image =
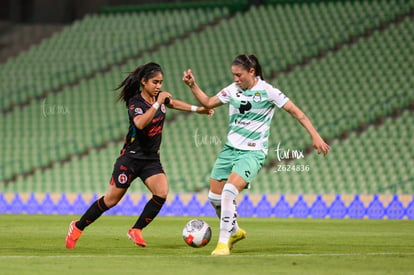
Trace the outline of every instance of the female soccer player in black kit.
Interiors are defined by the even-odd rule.
[[[138,246],[145,247],[146,243],[142,235],[142,229],[148,225],[158,214],[166,200],[168,192],[168,182],[160,161],[159,149],[161,143],[162,131],[165,118],[166,107],[184,111],[192,111],[201,114],[213,115],[214,111],[203,107],[197,107],[172,98],[171,94],[167,92],[161,92],[163,81],[163,73],[160,65],[151,62],[140,66],[125,79],[117,89],[123,88],[118,98],[126,103],[128,110],[130,124],[124,147],[115,163],[113,173],[107,193],[92,204],[79,220],[71,222],[66,239],[66,248],[73,249],[84,229],[98,218],[106,211],[117,204],[123,197],[131,183],[136,177],[140,177],[152,194],[152,198],[148,201],[137,221],[127,233],[128,237]]]

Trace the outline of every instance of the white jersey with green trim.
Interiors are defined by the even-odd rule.
[[[274,113],[275,107],[281,108],[290,99],[276,88],[264,81],[258,78],[257,84],[251,90],[243,90],[235,83],[228,86],[216,95],[223,104],[229,103],[229,132],[227,136],[226,144],[237,149],[244,150],[262,150],[266,155],[268,151],[268,143],[270,124]]]

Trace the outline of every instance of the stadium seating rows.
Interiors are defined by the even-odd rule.
[[[228,12],[226,8],[206,12],[202,9],[196,9],[181,11],[177,10],[169,12],[150,12],[137,14],[99,15],[90,15],[66,28],[65,30],[49,39],[45,40],[37,47],[33,47],[27,52],[0,66],[0,88],[2,92],[0,110],[9,108],[12,104],[18,104],[34,97],[40,96],[46,91],[57,89],[60,85],[72,83],[82,77],[88,76],[95,72],[105,69],[109,66],[120,63],[125,59],[151,49],[157,45],[166,43],[171,39],[196,29],[204,24],[212,23],[216,19],[225,16]]]
[[[1,81],[2,90],[7,91],[2,97],[2,109],[40,95],[45,91],[58,88],[60,84],[70,83],[83,76],[117,63],[157,44],[162,43],[187,31],[226,15],[228,11],[224,9],[217,9],[210,13],[200,10],[172,11],[166,16],[165,12],[153,13],[128,14],[99,16],[93,15],[75,23],[60,34],[48,40],[0,68],[2,76],[9,81]],[[249,12],[253,20],[249,34],[258,36],[252,41],[268,40],[259,44],[260,47],[265,46],[261,51],[263,55],[271,57],[280,66],[284,66],[326,47],[330,43],[345,40],[351,35],[358,35],[359,31],[374,26],[383,19],[392,17],[406,10],[411,4],[404,1],[389,2],[385,0],[368,4],[327,3],[323,5],[309,4],[278,6],[274,8],[252,8]],[[214,30],[220,38],[230,39],[238,26],[244,22],[244,15],[240,14],[234,19]],[[154,32],[150,27],[155,25],[162,31]],[[258,21],[257,18],[267,18],[271,20]],[[280,53],[273,57],[275,49]],[[330,25],[333,29],[325,29]],[[325,16],[319,16],[322,11]],[[228,46],[232,41],[223,45]],[[142,26],[136,31],[137,26]],[[269,37],[273,43],[269,43]]]
[[[201,86],[212,95],[230,82],[229,65],[234,55],[247,50],[257,53],[265,69],[265,76],[324,50],[376,26],[384,20],[389,20],[413,6],[413,1],[371,1],[367,2],[347,2],[255,7],[242,15],[238,13],[232,18],[181,41],[130,61],[125,65],[84,80],[72,87],[66,87],[60,94],[53,94],[40,102],[34,102],[1,118],[5,130],[2,142],[2,178],[6,179],[18,172],[26,172],[70,157],[68,162],[54,166],[46,171],[38,170],[29,178],[21,177],[3,190],[16,191],[60,191],[64,192],[105,190],[115,158],[119,151],[127,123],[126,112],[122,104],[115,104],[112,89],[138,64],[153,60],[163,65],[165,73],[165,89],[173,92],[175,97],[194,103],[193,97],[180,80],[183,68],[192,67]],[[407,18],[401,23],[390,26],[386,31],[375,33],[368,38],[329,54],[323,59],[313,61],[307,66],[268,80],[278,86],[308,113],[325,137],[335,138],[343,132],[355,130],[358,125],[371,123],[379,116],[387,116],[395,108],[405,108],[413,97],[413,67],[412,63],[413,19]],[[294,163],[309,165],[309,173],[274,173],[273,167],[260,173],[252,192],[292,193],[345,192],[383,192],[408,193],[413,191],[413,183],[392,185],[409,179],[412,160],[406,157],[393,158],[400,145],[410,151],[410,113],[404,113],[403,117],[394,121],[396,126],[385,125],[377,129],[369,129],[367,141],[353,134],[343,142],[335,142],[332,154],[326,159],[313,155]],[[208,184],[208,176],[217,154],[225,141],[228,120],[226,108],[218,108],[214,119],[196,115],[180,116],[177,120],[166,122],[162,152],[163,161],[173,192],[191,192],[204,189]],[[285,148],[302,149],[311,141],[299,124],[283,112],[276,112],[272,129],[269,161],[276,161],[274,149],[280,141]],[[115,23],[123,27],[125,16],[130,21],[130,15],[114,16],[91,16],[79,22],[61,34],[66,39],[78,39],[80,44],[100,21],[110,33]],[[50,43],[61,36],[56,36],[30,52],[0,67],[4,72],[6,68],[21,69],[21,64],[29,64],[38,58],[33,52],[39,52],[40,58],[46,58],[48,52],[56,47],[65,49],[62,44]],[[126,52],[123,56],[104,61],[90,54],[85,63],[104,62],[104,66],[116,63],[122,58],[134,54]],[[98,68],[99,64],[91,64],[89,69],[71,72],[69,82]],[[58,70],[65,68],[64,62],[76,64],[76,53],[67,51],[75,56],[74,60],[64,59],[50,67]],[[50,72],[44,69],[44,82],[54,82],[55,87],[66,82],[52,76],[46,77]],[[27,73],[28,81],[36,85],[43,85],[33,73]],[[22,102],[26,97],[17,91],[11,102]],[[136,183],[132,188],[135,192],[145,192],[145,186]],[[394,154],[380,154],[376,148],[385,146]],[[86,157],[80,156],[91,148],[104,146],[104,150],[92,150]],[[101,50],[105,50],[114,42],[107,37]],[[45,87],[28,91],[33,97]],[[248,27],[241,35],[236,35],[241,25]],[[365,148],[362,153],[344,148]],[[141,47],[149,50],[153,44],[148,44]],[[171,32],[165,39],[179,35]],[[391,137],[397,142],[388,144]],[[123,41],[121,37],[113,36],[118,41]],[[392,130],[395,136],[386,136]],[[205,15],[210,20],[217,17]],[[359,163],[355,159],[367,160]]]
[[[345,141],[336,141],[331,144],[332,150],[330,154],[324,158],[315,153],[304,158],[279,165],[259,174],[256,182],[260,192],[296,193],[304,190],[308,193],[316,193],[320,192],[329,194],[342,192],[349,193],[411,193],[414,179],[414,174],[410,168],[414,165],[412,145],[413,141],[410,135],[414,129],[414,117],[412,112],[406,111],[398,119],[388,119],[379,127],[371,126],[362,134],[352,133]],[[283,166],[301,170],[301,166],[308,166],[310,171],[283,171]],[[404,147],[404,154],[400,149]]]

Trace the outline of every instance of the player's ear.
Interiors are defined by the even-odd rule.
[[[249,70],[249,74],[255,76],[255,69],[254,68],[250,68]]]

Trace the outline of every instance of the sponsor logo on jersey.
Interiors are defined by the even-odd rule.
[[[241,101],[240,108],[239,106],[239,111],[242,115],[243,114],[251,109],[252,107],[251,103],[247,101]]]
[[[163,113],[166,113],[166,109],[165,104],[161,104],[161,108],[160,108]]]
[[[247,126],[251,124],[251,122],[249,121],[237,120],[237,119],[233,122],[237,125],[240,125]]]

